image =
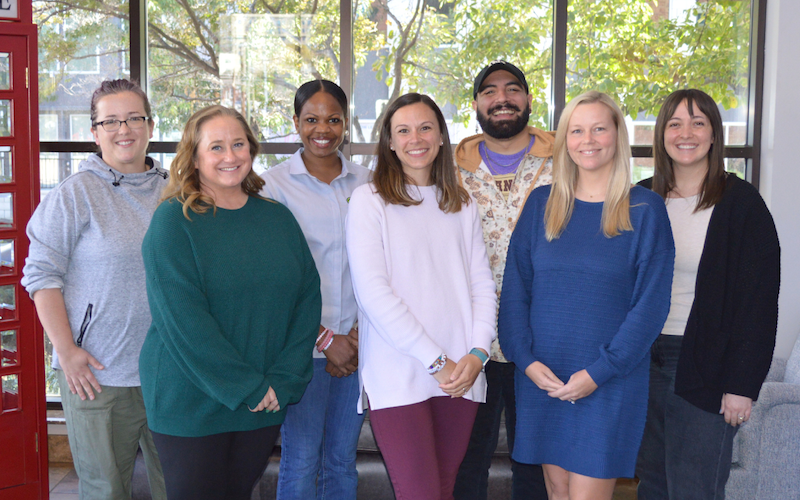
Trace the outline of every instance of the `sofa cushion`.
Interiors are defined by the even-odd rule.
[[[787,362],[784,379],[784,382],[789,384],[800,385],[800,339],[799,337],[795,344],[793,350]]]

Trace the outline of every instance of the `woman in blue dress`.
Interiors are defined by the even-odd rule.
[[[553,167],[553,184],[532,191],[511,240],[499,315],[500,346],[508,359],[516,364],[517,438],[513,459],[521,463],[543,464],[550,500],[611,499],[616,478],[633,476],[647,410],[648,350],[658,335],[668,313],[674,257],[674,244],[663,199],[640,187],[630,188],[630,148],[622,112],[608,95],[592,91],[577,97],[566,106],[557,129]]]

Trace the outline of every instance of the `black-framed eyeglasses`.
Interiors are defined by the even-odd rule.
[[[124,123],[131,129],[141,129],[150,118],[139,116],[137,117],[130,117],[125,120],[110,119],[99,122],[95,122],[92,126],[97,127],[99,124],[106,132],[113,132],[119,130],[122,124]]]

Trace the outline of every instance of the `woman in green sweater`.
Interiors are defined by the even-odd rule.
[[[255,483],[264,470],[283,421],[286,406],[299,400],[312,374],[311,350],[317,335],[321,309],[319,276],[301,229],[287,207],[257,196],[264,182],[251,169],[259,144],[240,113],[221,106],[212,106],[195,113],[188,122],[171,167],[170,181],[143,242],[148,297],[153,320],[140,356],[142,387],[148,419],[162,462],[169,499],[249,499]]]

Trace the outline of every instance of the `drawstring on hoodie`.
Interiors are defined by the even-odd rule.
[[[113,169],[108,169],[114,178],[112,185],[116,187],[120,186],[120,181],[124,180],[124,175],[121,174],[118,179]],[[167,180],[168,174],[166,171],[161,171],[154,169],[149,170],[146,175],[158,175]]]
[[[147,172],[147,175],[158,175],[162,177],[163,179],[167,179],[168,175],[169,174],[165,171],[160,171],[155,169],[151,169],[151,170]]]
[[[120,176],[121,177],[117,178],[115,173],[114,173],[113,169],[109,169],[109,172],[111,172],[113,177],[114,177],[114,182],[113,180],[112,185],[116,187],[120,186],[120,181],[124,179],[124,175],[120,175]]]

